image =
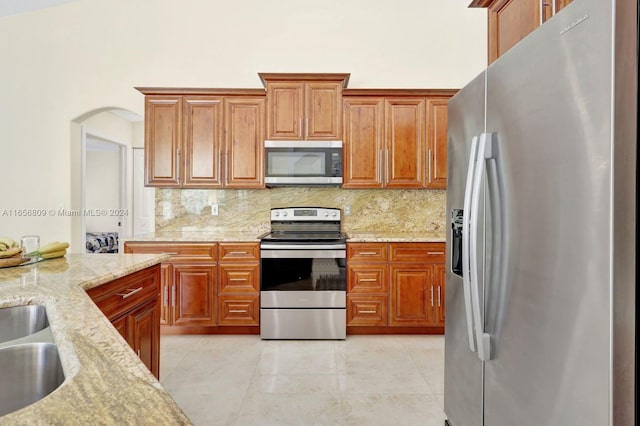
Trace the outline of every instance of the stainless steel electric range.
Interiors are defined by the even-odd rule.
[[[260,309],[261,339],[346,339],[346,239],[341,230],[341,210],[332,208],[292,207],[271,209],[271,231],[261,237],[261,294]]]

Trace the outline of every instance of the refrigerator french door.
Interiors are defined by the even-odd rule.
[[[637,95],[637,0],[576,0],[513,48],[456,95],[449,103],[447,219],[447,280],[445,338],[445,410],[450,426],[629,425],[635,424],[635,302]]]

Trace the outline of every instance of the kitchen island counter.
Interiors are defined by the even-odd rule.
[[[65,379],[60,387],[40,401],[0,418],[0,424],[166,424],[183,425],[192,423],[131,349],[126,342],[84,291],[157,264],[166,259],[168,255],[68,254],[63,258],[49,260],[30,265],[0,269],[0,308],[28,304],[40,304],[46,307],[52,333],[59,351]]]

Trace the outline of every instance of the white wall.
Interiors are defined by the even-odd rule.
[[[120,153],[118,149],[114,151],[88,151],[86,155],[86,197],[85,208],[95,210],[102,209],[107,211],[116,209],[120,209],[120,190],[119,186],[120,174]],[[86,232],[116,232],[119,230],[117,226],[118,218],[112,215],[98,216],[87,215],[85,219],[86,227]]]
[[[143,115],[143,97],[133,86],[206,87],[261,87],[257,72],[351,72],[350,87],[460,88],[486,66],[486,11],[466,8],[470,0],[184,0],[82,0],[38,11],[0,18],[0,153],[4,176],[16,176],[16,185],[0,185],[0,233],[16,237],[29,233],[41,234],[42,241],[71,239],[71,218],[52,215],[36,218],[11,215],[11,209],[51,209],[76,207],[77,199],[72,197],[73,175],[77,168],[77,118],[97,108],[120,107]]]

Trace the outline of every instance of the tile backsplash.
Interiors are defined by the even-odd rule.
[[[206,230],[245,231],[260,233],[269,231],[269,212],[271,208],[282,207],[328,207],[341,208],[343,212],[343,231],[349,232],[426,232],[445,233],[445,210],[446,190],[354,190],[335,188],[304,188],[292,187],[249,190],[222,189],[216,190],[156,189],[156,231],[197,231]],[[218,204],[218,215],[214,217],[211,213],[211,204]],[[345,206],[350,206],[350,215],[344,215]]]

